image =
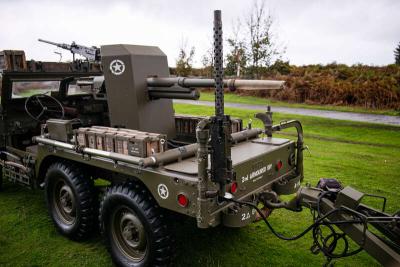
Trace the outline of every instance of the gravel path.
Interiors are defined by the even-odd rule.
[[[350,112],[346,112],[322,110],[284,107],[275,106],[271,107],[273,112],[293,114],[303,115],[308,116],[313,116],[333,119],[363,122],[375,123],[400,126],[400,116],[381,115],[377,114],[371,114]],[[229,107],[246,109],[255,110],[266,110],[266,105],[259,105],[236,103],[225,103],[225,107]],[[182,100],[174,100],[174,103],[191,104],[195,105],[214,106],[214,102],[206,101]]]

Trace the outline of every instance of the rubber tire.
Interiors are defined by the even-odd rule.
[[[84,175],[84,170],[77,165],[67,162],[58,162],[49,166],[45,179],[45,184],[46,200],[49,214],[58,231],[63,235],[74,240],[84,240],[90,235],[97,226],[98,210],[98,202],[93,181]],[[63,222],[58,215],[53,203],[54,193],[53,194],[56,178],[61,179],[71,188],[76,201],[76,219],[74,223],[70,225]]]
[[[175,249],[175,243],[165,218],[160,207],[156,203],[150,193],[141,186],[128,183],[115,185],[108,188],[101,201],[99,214],[100,228],[105,239],[107,248],[112,257],[114,263],[118,266],[141,267],[146,266],[169,266],[174,256]],[[138,262],[132,262],[120,251],[114,241],[111,229],[112,211],[121,205],[126,206],[133,210],[143,225],[147,236],[148,248],[146,254],[142,260]]]

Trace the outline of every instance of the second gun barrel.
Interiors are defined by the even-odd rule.
[[[183,77],[168,77],[160,78],[156,77],[147,78],[147,86],[156,87],[163,87],[168,86],[179,85],[183,87],[190,87],[199,88],[203,87],[205,88],[214,87],[215,83],[214,79],[187,78]],[[237,90],[235,89],[244,90],[263,90],[280,89],[284,86],[284,81],[268,80],[253,80],[231,79],[224,79],[224,87],[227,87],[232,90]]]

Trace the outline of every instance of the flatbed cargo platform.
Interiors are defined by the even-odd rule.
[[[287,139],[275,138],[270,138],[266,137],[256,139],[249,142],[240,143],[233,146],[231,150],[231,154],[233,166],[239,165],[248,161],[252,161],[253,159],[265,154],[271,153],[274,151],[278,150],[283,146],[287,146],[288,144],[293,142]],[[192,157],[180,161],[165,165],[164,168],[168,170],[191,175],[197,175],[198,169],[197,161],[196,157]],[[208,165],[211,165],[210,161]]]

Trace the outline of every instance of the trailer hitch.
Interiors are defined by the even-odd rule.
[[[388,214],[383,211],[378,211],[361,203],[362,199],[366,196],[371,197],[380,197],[360,192],[350,187],[342,188],[341,184],[333,179],[322,179],[319,183],[317,187],[306,186],[299,189],[295,198],[288,202],[281,202],[270,193],[262,195],[264,199],[260,199],[267,208],[283,208],[295,211],[299,211],[304,207],[309,208],[312,212],[314,222],[297,235],[288,237],[281,234],[274,229],[258,205],[250,202],[240,201],[229,197],[224,200],[243,205],[247,205],[255,209],[272,233],[280,239],[291,241],[303,237],[306,233],[311,232],[314,241],[310,251],[315,254],[322,253],[326,258],[326,266],[329,266],[333,260],[354,255],[364,250],[384,266],[400,266],[400,211],[392,215]],[[368,229],[369,224],[373,226],[380,233],[373,232]],[[358,248],[351,247],[349,239],[353,240],[358,246]]]

